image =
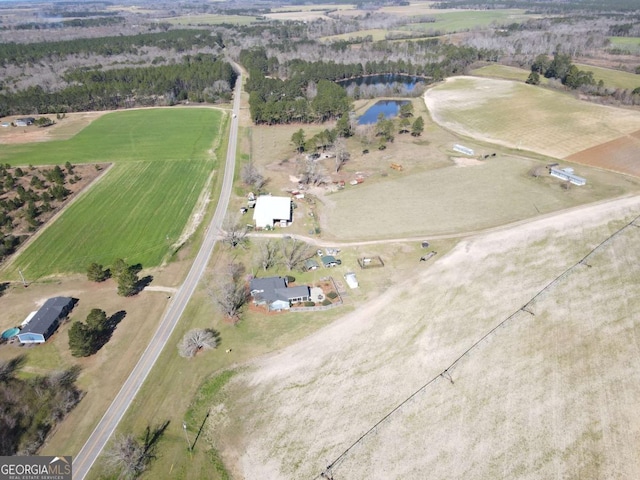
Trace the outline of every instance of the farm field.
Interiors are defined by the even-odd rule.
[[[258,17],[253,16],[235,15],[202,14],[200,15],[192,15],[170,18],[166,20],[169,23],[176,25],[218,25],[224,23],[238,25],[248,25],[262,20]]]
[[[399,30],[371,29],[367,30],[361,30],[353,32],[346,33],[323,37],[320,38],[321,41],[334,41],[354,39],[360,37],[365,37],[370,35],[373,39],[373,41],[377,41],[384,40],[388,35],[399,34],[406,34],[406,32]]]
[[[640,177],[640,162],[638,162],[638,153],[640,150],[640,131],[633,134],[587,149],[569,156],[568,159],[582,164],[595,166],[618,172]]]
[[[479,10],[451,11],[443,13],[434,13],[429,15],[435,18],[435,22],[427,23],[421,23],[404,26],[402,30],[423,31],[438,31],[442,33],[451,33],[489,26],[493,24],[508,24],[521,22],[534,17],[530,15],[525,14],[525,10],[517,9],[496,9],[494,10]]]
[[[424,98],[433,119],[441,125],[457,133],[510,147],[536,152],[558,158],[563,158],[580,151],[624,136],[640,129],[640,112],[597,105],[580,101],[569,95],[507,80],[465,77],[452,77],[445,82],[428,90]]]
[[[489,65],[474,69],[470,73],[474,76],[494,78],[524,82],[526,81],[530,73],[530,70],[497,64]],[[548,79],[541,77],[540,79],[542,85],[548,83]]]
[[[217,415],[206,431],[238,478],[291,479],[316,477],[380,419],[424,385],[429,385],[344,455],[332,470],[336,478],[393,478],[422,479],[426,470],[432,479],[559,478],[580,474],[581,478],[639,478],[638,442],[640,427],[634,399],[640,395],[640,353],[634,340],[640,333],[640,321],[631,313],[640,308],[638,229],[629,227],[588,258],[588,266],[579,264],[527,307],[534,315],[520,310],[532,297],[638,214],[640,198],[635,197],[578,209],[510,229],[465,240],[423,272],[409,276],[354,312],[292,346],[256,361],[235,376],[211,408]],[[472,345],[514,313],[513,317],[467,355],[462,356]],[[440,374],[461,356],[451,373],[451,381]]]
[[[592,71],[596,82],[602,80],[605,86],[610,88],[633,89],[640,87],[640,75],[628,72],[617,70],[576,63],[575,65],[581,70]]]
[[[320,212],[324,232],[329,238],[356,240],[423,235],[439,235],[474,231],[513,222],[577,205],[623,194],[628,187],[637,189],[613,174],[585,168],[576,171],[589,180],[586,186],[565,191],[561,187],[561,182],[547,176],[533,179],[527,172],[543,163],[521,157],[502,155],[481,162],[474,160],[465,167],[463,163],[420,173],[372,182],[366,180],[363,184],[323,197],[324,208]]]
[[[640,54],[640,37],[608,37],[611,42],[611,47],[626,51],[631,54]]]
[[[9,146],[0,153],[0,161],[18,165],[31,164],[99,162],[115,162],[110,170],[76,202],[71,205],[2,270],[2,278],[14,280],[19,268],[32,280],[56,273],[83,272],[88,264],[95,261],[108,265],[118,258],[124,258],[130,263],[141,263],[145,268],[160,264],[178,240],[215,165],[214,156],[210,150],[220,138],[221,112],[210,109],[161,109],[114,113],[103,116],[70,140]]]

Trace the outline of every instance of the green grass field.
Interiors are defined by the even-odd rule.
[[[563,158],[572,154],[634,132],[640,129],[640,114],[634,111],[598,105],[578,100],[572,95],[511,81],[472,77],[455,77],[427,91],[425,99],[433,119],[441,125],[463,135],[515,148],[519,148],[559,158]]]
[[[640,37],[608,37],[611,42],[611,47],[625,51],[631,54],[640,54]]]
[[[472,70],[471,74],[475,76],[495,78],[525,82],[530,74],[530,70],[497,64],[492,64]],[[541,84],[545,84],[548,83],[548,79],[541,77]]]
[[[193,15],[177,17],[168,19],[168,23],[179,25],[218,25],[222,24],[247,25],[260,21],[260,18],[254,16],[234,15],[203,14],[201,15]]]
[[[518,23],[533,17],[525,14],[525,10],[517,9],[497,9],[495,10],[471,11],[460,11],[441,13],[437,13],[432,15],[436,20],[435,22],[414,24],[403,27],[403,29],[425,31],[439,31],[443,33],[450,33],[468,30],[476,28],[482,28],[487,27],[493,24],[503,24]]]
[[[606,87],[615,88],[630,89],[632,90],[640,86],[640,75],[628,72],[606,68],[596,67],[590,65],[580,64],[575,64],[579,69],[587,71],[592,71],[596,82],[602,80],[605,86]]]
[[[73,138],[67,141],[22,145],[4,149],[0,157],[1,161],[13,164],[44,164],[94,162],[114,162],[112,169],[78,201],[73,204],[11,263],[5,269],[2,277],[13,278],[19,269],[32,280],[56,273],[84,271],[89,263],[96,261],[107,265],[117,258],[124,258],[131,263],[140,263],[145,267],[158,265],[164,259],[173,243],[178,239],[215,164],[213,156],[208,152],[220,130],[222,114],[214,109],[156,109],[107,114],[99,119]]]

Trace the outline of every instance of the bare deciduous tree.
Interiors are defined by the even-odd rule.
[[[282,239],[280,245],[280,249],[283,263],[287,268],[290,271],[297,267],[310,256],[309,251],[309,245],[294,238],[290,238],[288,239]]]
[[[243,224],[239,216],[228,216],[224,221],[221,232],[223,242],[233,248],[240,246],[245,246],[248,241],[247,235],[248,231],[247,226]]]
[[[206,349],[213,349],[217,347],[218,343],[218,333],[211,329],[192,329],[186,333],[178,346],[180,356],[187,358],[192,358],[200,351]]]
[[[529,176],[536,178],[544,176],[547,172],[546,168],[543,166],[538,165],[531,168],[528,172]]]
[[[263,176],[258,170],[252,160],[250,162],[244,165],[241,172],[241,177],[244,184],[251,186],[259,190],[259,189],[263,187],[265,183],[265,180]]]
[[[321,166],[314,159],[307,157],[299,161],[300,182],[306,184],[318,185],[327,182],[326,175]]]
[[[237,322],[239,320],[239,316],[241,309],[246,302],[247,294],[243,279],[242,278],[244,271],[244,266],[239,263],[229,263],[226,270],[220,277],[216,285],[208,289],[208,294],[225,316]]]
[[[268,240],[267,242],[263,242],[259,243],[258,250],[256,254],[256,260],[259,266],[265,271],[266,271],[276,265],[278,261],[279,253],[278,246],[276,242],[272,240]]]
[[[128,479],[132,479],[138,477],[146,468],[153,455],[146,451],[145,446],[131,434],[119,436],[115,441],[111,449],[105,453],[105,463],[108,468],[119,472],[119,478]]]
[[[346,138],[340,137],[335,140],[334,144],[335,152],[335,158],[336,174],[342,166],[350,157],[350,155],[347,149]]]

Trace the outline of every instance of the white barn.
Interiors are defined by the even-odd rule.
[[[271,228],[276,224],[283,226],[287,226],[292,220],[292,200],[288,197],[283,197],[263,195],[257,198],[253,216],[254,221],[257,228]]]

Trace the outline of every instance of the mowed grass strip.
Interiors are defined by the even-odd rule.
[[[106,122],[97,122],[69,141],[23,146],[7,161],[24,165],[24,159],[30,158],[32,163],[79,163],[83,161],[115,161],[113,168],[78,201],[69,206],[67,210],[6,267],[2,276],[13,280],[19,268],[32,280],[56,273],[83,272],[88,264],[95,261],[107,265],[119,258],[148,267],[160,264],[180,235],[215,164],[208,151],[219,132],[221,113],[210,109],[152,110],[106,115]]]
[[[575,64],[579,69],[587,71],[592,71],[596,82],[602,80],[605,86],[611,88],[634,89],[640,86],[640,75],[624,71],[598,67],[584,64]]]
[[[608,37],[611,43],[611,47],[615,49],[619,49],[627,52],[630,54],[636,54],[640,53],[640,37]]]
[[[560,158],[640,130],[640,113],[628,110],[594,104],[579,100],[568,94],[511,81],[472,77],[454,77],[426,92],[425,100],[433,119],[441,125],[457,133],[514,148],[520,148]]]

